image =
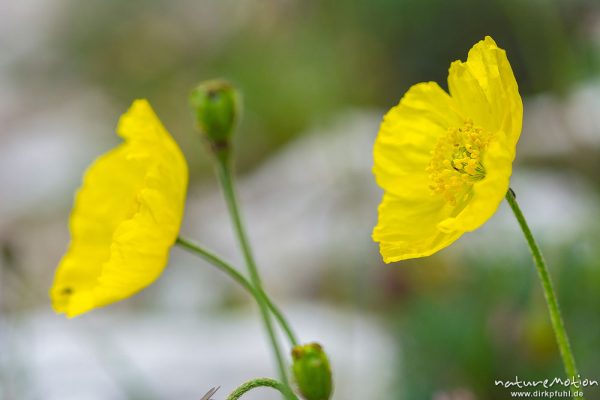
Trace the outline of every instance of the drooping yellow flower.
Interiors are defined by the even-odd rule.
[[[127,298],[149,285],[159,276],[166,265],[170,248],[176,240],[183,215],[188,176],[187,164],[180,149],[160,121],[146,100],[136,100],[119,121],[117,132],[124,140],[122,144],[99,157],[86,172],[81,187],[76,196],[70,219],[71,242],[57,269],[50,295],[55,311],[72,317],[102,306]]]
[[[411,87],[398,104],[385,115],[374,146],[374,173],[377,183],[385,190],[379,209],[378,223],[373,232],[373,239],[380,244],[380,251],[385,262],[428,256],[450,245],[465,232],[477,229],[493,215],[508,190],[516,146],[522,127],[522,103],[517,84],[505,52],[489,36],[471,47],[466,62],[456,61],[451,64],[448,77],[449,95],[435,82],[420,83]]]

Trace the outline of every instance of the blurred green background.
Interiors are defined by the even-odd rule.
[[[322,308],[368,320],[384,338],[380,352],[371,353],[363,342],[377,339],[361,335],[352,343],[341,339],[339,354],[356,351],[367,361],[359,376],[340,373],[336,398],[468,400],[509,399],[507,392],[494,386],[493,379],[560,377],[562,369],[535,271],[517,227],[505,208],[480,232],[465,236],[456,247],[429,258],[384,267],[369,236],[380,195],[370,176],[371,146],[379,119],[413,83],[435,80],[444,86],[450,61],[465,58],[469,47],[489,34],[507,51],[525,103],[525,124],[515,166],[515,187],[551,267],[582,376],[600,380],[600,154],[600,3],[595,0],[419,0],[317,1],[313,0],[123,1],[33,0],[0,4],[0,243],[2,247],[0,282],[0,399],[105,399],[148,398],[142,381],[152,381],[159,398],[173,398],[165,387],[177,388],[178,379],[157,384],[156,370],[141,371],[145,378],[115,379],[124,389],[101,395],[97,386],[74,389],[67,377],[59,389],[42,379],[47,367],[71,376],[79,358],[61,364],[62,347],[49,362],[39,358],[19,337],[35,337],[37,355],[54,346],[70,323],[51,313],[46,296],[55,267],[67,243],[67,219],[73,192],[86,165],[97,155],[119,142],[112,133],[118,117],[134,98],[147,97],[184,151],[191,169],[190,198],[185,228],[236,260],[230,236],[211,242],[212,230],[227,230],[227,219],[205,219],[208,213],[223,214],[208,156],[194,129],[186,98],[196,82],[221,76],[233,81],[244,94],[244,112],[236,140],[236,158],[250,225],[264,265],[267,287],[289,312],[299,332],[308,331],[319,341],[319,326],[311,326],[311,316]],[[190,266],[176,279],[178,266],[196,261],[176,253],[165,279],[132,300],[99,311],[101,331],[119,335],[119,325],[109,318],[114,311],[126,321],[151,314],[147,327],[162,326],[179,313],[182,319],[231,317],[235,328],[238,315],[258,319],[246,296],[232,286],[212,288],[225,277],[189,275]],[[188,385],[177,394],[192,399],[229,378],[228,369],[236,360],[219,354],[211,356],[216,366],[200,370],[187,369]],[[115,365],[152,363],[125,350],[107,363],[109,372]],[[170,300],[187,291],[208,292],[185,301]],[[57,325],[56,336],[45,338],[45,324]],[[379,353],[389,357],[388,364],[368,361]],[[306,278],[297,283],[285,275],[302,276],[306,264]],[[181,283],[194,280],[208,281],[208,287]],[[315,197],[295,207],[307,192]],[[140,353],[151,354],[155,346],[151,343]],[[243,371],[253,372],[251,364],[238,366]],[[367,397],[352,397],[360,387]],[[600,398],[597,387],[587,398]],[[269,374],[269,353],[263,356]]]

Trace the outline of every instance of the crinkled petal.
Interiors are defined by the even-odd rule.
[[[449,70],[448,82],[451,95],[460,108],[462,113],[472,118],[475,124],[483,127],[491,132],[500,132],[507,136],[507,145],[514,149],[521,133],[522,123],[523,107],[516,80],[504,49],[499,48],[491,37],[487,36],[484,40],[480,41],[471,48],[466,62],[458,61],[453,62]]]
[[[450,245],[461,236],[462,232],[455,231],[445,232],[437,228],[440,222],[447,219],[452,211],[442,200],[434,198],[429,194],[429,198],[415,199],[410,199],[399,197],[389,193],[385,193],[378,210],[378,222],[373,232],[373,240],[379,242],[380,250],[384,262],[388,263],[408,259],[428,256]]]
[[[57,270],[54,283],[50,293],[55,310],[72,317],[101,306],[127,298],[152,283],[160,274],[166,265],[169,251],[177,236],[183,215],[188,174],[186,162],[180,150],[145,100],[136,100],[119,122],[118,133],[125,139],[124,143],[97,159],[85,174],[82,185],[76,196],[70,220],[71,243]]]
[[[379,209],[378,223],[373,232],[373,239],[380,244],[380,250],[385,262],[391,262],[409,258],[426,256],[452,243],[459,235],[440,231],[437,224],[455,214],[455,208],[446,204],[442,197],[433,195],[429,187],[429,178],[426,170],[431,158],[431,152],[438,138],[444,135],[450,127],[462,126],[464,119],[456,110],[452,100],[435,82],[417,84],[409,90],[397,106],[391,109],[385,116],[374,146],[374,174],[379,185],[386,191]]]
[[[431,152],[438,138],[446,133],[449,127],[462,125],[464,120],[456,110],[453,102],[449,95],[434,82],[413,85],[403,97],[398,105],[394,107],[385,115],[375,142],[373,151],[374,165],[373,171],[377,182],[383,189],[399,196],[407,196],[429,194],[427,173],[426,169],[431,158]]]

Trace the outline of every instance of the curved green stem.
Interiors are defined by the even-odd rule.
[[[255,388],[262,387],[269,387],[275,389],[286,395],[286,386],[280,382],[273,379],[267,378],[258,378],[247,382],[243,384],[234,390],[225,400],[237,400],[243,395],[249,391]],[[297,400],[297,396],[293,396],[292,399]]]
[[[249,281],[230,264],[217,255],[185,238],[177,237],[176,244],[189,251],[199,256],[209,263],[216,267],[227,274],[251,294],[256,300],[259,295],[256,290]],[[269,297],[265,297],[269,308],[288,338],[292,347],[297,345],[298,341],[290,325],[281,311],[271,300]]]
[[[542,286],[550,315],[552,325],[568,379],[579,379],[574,358],[561,315],[558,302],[548,270],[546,263],[521,210],[516,200],[515,194],[510,188],[506,195],[506,199],[510,206],[522,230],[529,247],[535,263]]]
[[[218,174],[219,178],[235,231],[237,237],[243,253],[244,258],[248,268],[251,282],[257,293],[257,300],[262,317],[266,329],[274,352],[278,367],[280,378],[286,390],[284,393],[289,400],[293,398],[286,372],[287,370],[283,355],[279,346],[268,310],[268,302],[266,294],[264,292],[256,264],[253,257],[249,241],[241,218],[233,180],[231,164],[226,157],[217,157]]]

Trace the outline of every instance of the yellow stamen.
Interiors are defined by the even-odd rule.
[[[471,120],[466,120],[463,126],[458,128],[449,128],[446,135],[439,138],[432,152],[432,157],[427,169],[430,181],[430,187],[433,193],[441,195],[450,205],[456,205],[457,199],[463,198],[466,193],[470,190],[474,182],[484,179],[486,174],[482,159],[482,154],[489,143],[492,135],[480,127],[474,125]]]

